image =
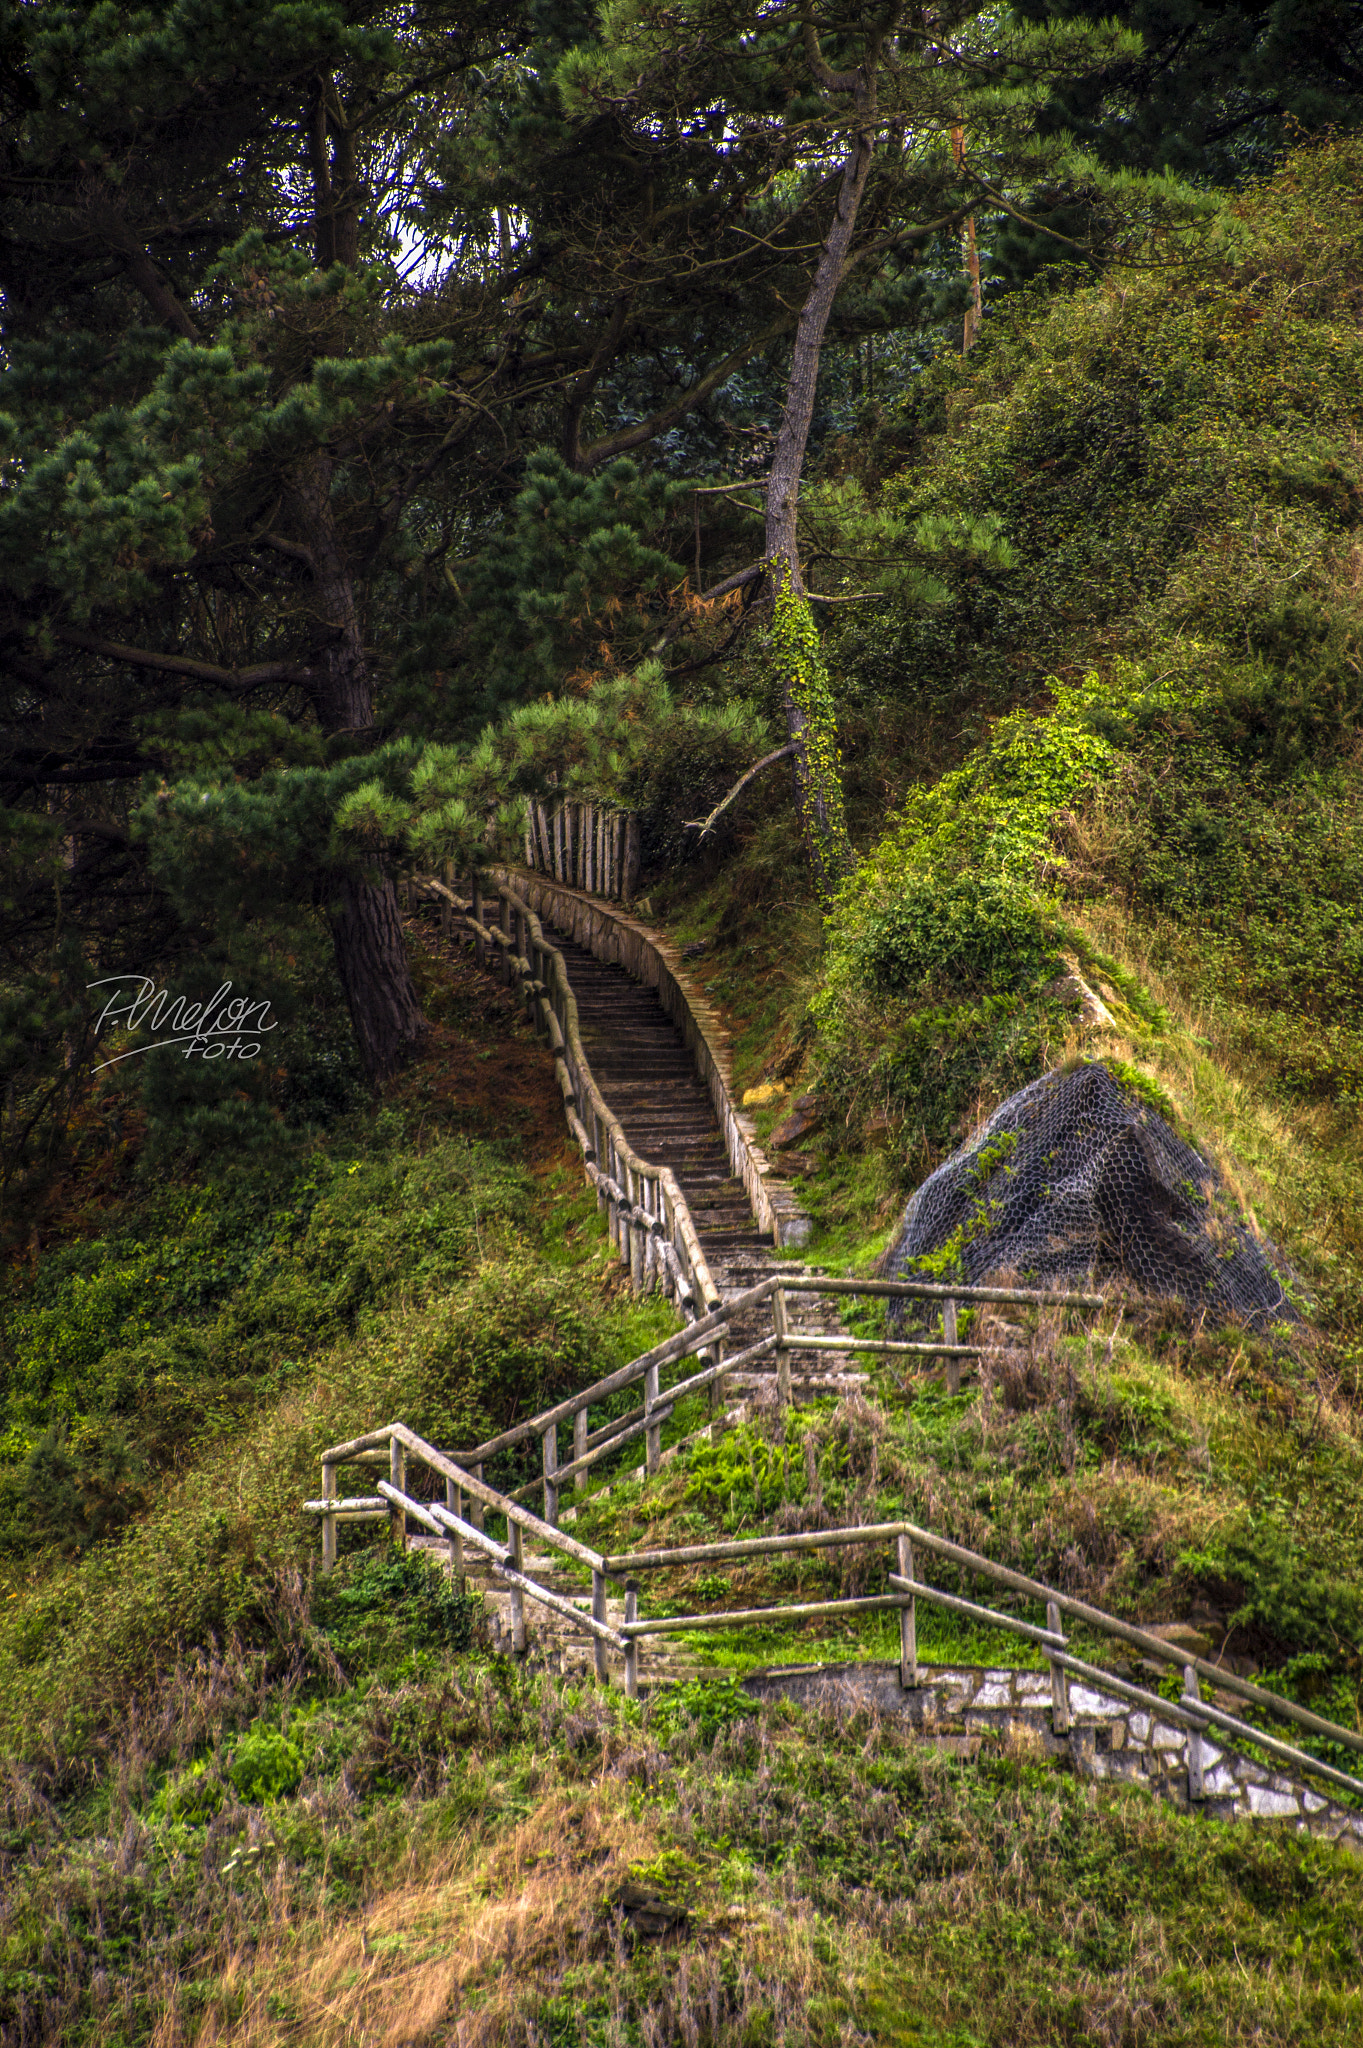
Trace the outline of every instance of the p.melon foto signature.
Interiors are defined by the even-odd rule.
[[[111,986],[115,992],[106,1003],[94,1030],[97,1039],[106,1026],[130,1032],[149,1030],[159,1035],[151,1043],[132,1047],[93,1067],[92,1072],[156,1049],[182,1047],[182,1057],[254,1059],[260,1052],[262,1038],[278,1026],[269,1014],[269,1001],[253,1002],[242,996],[233,996],[231,982],[222,984],[207,1001],[196,1003],[158,987],[151,977],[125,973],[87,984],[87,991]]]

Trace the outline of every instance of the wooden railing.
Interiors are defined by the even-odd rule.
[[[1092,1310],[1104,1306],[1103,1295],[997,1288],[954,1288],[931,1282],[829,1279],[807,1274],[778,1272],[740,1293],[622,1367],[541,1412],[468,1449],[440,1453],[483,1483],[484,1468],[493,1458],[538,1440],[541,1450],[541,1475],[505,1496],[517,1503],[541,1491],[544,1526],[557,1525],[561,1495],[570,1485],[580,1492],[593,1469],[643,1435],[647,1475],[660,1469],[662,1432],[681,1400],[706,1392],[713,1408],[723,1397],[723,1382],[730,1374],[772,1363],[779,1406],[793,1403],[792,1355],[830,1350],[920,1360],[945,1359],[948,1388],[958,1391],[963,1365],[978,1365],[987,1347],[955,1341],[958,1310],[1005,1304]],[[789,1328],[787,1297],[800,1294],[916,1299],[940,1308],[950,1334],[921,1341],[807,1335]],[[726,1357],[723,1340],[731,1322],[765,1303],[770,1305],[772,1331]],[[643,1404],[590,1428],[590,1410],[641,1384]],[[698,1354],[706,1361],[700,1368],[664,1385],[664,1376]],[[559,1430],[566,1424],[572,1428],[572,1457],[561,1462]],[[335,1554],[334,1535],[324,1544],[324,1561]],[[344,1517],[354,1509],[343,1506],[327,1513]]]
[[[1363,1751],[1363,1736],[1131,1624],[906,1520],[610,1555],[594,1550],[485,1483],[480,1474],[396,1422],[322,1453],[322,1497],[303,1506],[322,1518],[324,1570],[335,1564],[337,1520],[388,1518],[397,1541],[404,1544],[409,1520],[445,1541],[450,1572],[463,1581],[468,1548],[486,1557],[493,1578],[508,1588],[514,1650],[526,1649],[525,1598],[541,1605],[593,1639],[597,1674],[606,1680],[608,1647],[622,1655],[625,1691],[638,1695],[640,1641],[650,1636],[897,1610],[900,1617],[900,1683],[909,1690],[922,1683],[917,1644],[918,1600],[1029,1641],[1042,1651],[1050,1668],[1053,1729],[1060,1736],[1072,1726],[1067,1682],[1072,1677],[1191,1731],[1188,1756],[1189,1798],[1203,1797],[1200,1739],[1211,1728],[1355,1796],[1363,1798],[1363,1781],[1201,1697],[1203,1681],[1256,1709],[1356,1752]],[[638,1616],[638,1575],[709,1563],[748,1564],[853,1545],[895,1546],[884,1593],[656,1617]],[[1183,1694],[1176,1702],[1072,1654],[1060,1623],[1063,1615],[1183,1673]],[[1046,1606],[1046,1627],[931,1584],[915,1560],[915,1550]],[[533,1579],[524,1569],[524,1536],[530,1535],[591,1576],[591,1614]],[[347,1463],[372,1461],[377,1455],[389,1469],[374,1495],[343,1498],[337,1492],[337,1471]],[[411,1489],[408,1460],[423,1465],[444,1487],[445,1501],[425,1499]],[[607,1592],[611,1581],[622,1584],[625,1617],[617,1629],[608,1621]],[[506,1541],[500,1544],[485,1528],[489,1511],[505,1519]],[[621,1373],[600,1385],[627,1383]]]
[[[449,934],[456,923],[472,932],[480,964],[495,964],[506,983],[520,986],[528,1018],[550,1043],[569,1127],[582,1152],[586,1174],[597,1190],[599,1208],[607,1214],[611,1243],[629,1270],[634,1291],[645,1294],[660,1286],[682,1315],[693,1320],[718,1307],[721,1297],[706,1262],[690,1208],[671,1169],[651,1163],[636,1152],[595,1081],[581,1041],[577,1007],[561,952],[546,938],[539,918],[511,883],[497,880],[487,901],[476,878],[468,902],[459,899],[449,882],[423,875],[409,885],[416,893],[441,904],[442,928]]]
[[[527,803],[525,846],[526,865],[560,882],[610,899],[631,900],[637,892],[641,850],[640,827],[638,816],[615,806],[579,799],[561,799],[547,805],[531,798]]]

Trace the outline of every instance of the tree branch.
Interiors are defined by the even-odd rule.
[[[771,341],[788,332],[794,322],[793,317],[786,317],[769,326],[730,354],[676,399],[646,420],[602,438],[581,451],[578,463],[579,469],[586,470],[645,443],[666,431],[723,384],[731,374]]]
[[[292,682],[307,686],[312,680],[311,669],[297,662],[276,662],[260,664],[248,669],[234,670],[190,658],[141,649],[67,628],[56,628],[53,636],[64,644],[137,667],[185,676],[234,691],[243,691],[269,683]]]
[[[200,332],[184,306],[156,269],[141,242],[133,233],[121,211],[105,198],[93,197],[86,204],[86,215],[94,231],[119,257],[130,280],[162,322],[193,343],[201,340]]]
[[[792,740],[762,758],[747,771],[725,796],[705,821],[686,821],[686,829],[698,829],[701,841],[707,835],[722,812],[732,804],[746,786],[764,769],[797,752],[800,742]]]

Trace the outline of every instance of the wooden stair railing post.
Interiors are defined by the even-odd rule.
[[[627,1697],[634,1699],[638,1697],[638,1639],[627,1635],[627,1644],[624,1656],[625,1672],[625,1689]],[[625,1620],[628,1625],[638,1619],[638,1581],[631,1579],[626,1581],[625,1600]]]
[[[573,1419],[573,1455],[574,1463],[587,1455],[589,1427],[588,1421],[589,1411],[585,1406],[578,1410]],[[588,1484],[588,1473],[583,1469],[574,1476],[574,1491],[584,1492]]]
[[[509,1587],[513,1653],[523,1654],[526,1647],[526,1632],[523,1591],[518,1585]],[[511,1568],[524,1576],[523,1534],[521,1525],[508,1517],[507,1537],[511,1556]]]
[[[543,1469],[544,1481],[543,1489],[544,1519],[550,1526],[558,1526],[559,1489],[553,1482],[553,1477],[558,1468],[558,1441],[557,1426],[553,1425],[544,1432],[542,1439]]]
[[[631,813],[626,818],[623,884],[623,897],[632,901],[637,892],[641,860],[641,841],[640,822],[637,814]]]
[[[485,1534],[485,1515],[483,1502],[475,1498],[471,1500],[469,1518],[471,1525],[481,1532]],[[472,1476],[480,1482],[484,1480],[484,1468],[481,1463],[472,1466]]]
[[[1053,1733],[1058,1737],[1069,1733],[1071,1725],[1069,1706],[1067,1673],[1048,1653],[1051,1672],[1052,1714]],[[1049,1633],[1063,1636],[1059,1606],[1055,1601],[1048,1601],[1046,1626]]]
[[[630,1208],[629,1231],[629,1258],[631,1287],[636,1296],[643,1293],[644,1232],[634,1217],[634,1210],[639,1206],[642,1189],[642,1179],[631,1166],[628,1173],[627,1186]]]
[[[783,1412],[790,1408],[792,1401],[790,1357],[786,1342],[788,1334],[785,1291],[779,1286],[774,1289],[771,1299],[773,1330],[777,1341],[776,1356],[778,1403]]]
[[[602,1624],[606,1624],[608,1618],[607,1601],[607,1583],[604,1573],[593,1568],[592,1577],[592,1618]],[[596,1677],[604,1682],[608,1680],[609,1675],[606,1657],[606,1645],[597,1635],[594,1639],[594,1656]],[[585,1475],[580,1475],[578,1485]]]
[[[646,1472],[653,1476],[659,1470],[661,1451],[661,1424],[647,1428],[645,1433],[646,1445]],[[644,1380],[644,1408],[646,1417],[651,1414],[659,1400],[659,1366],[653,1363],[647,1369]]]
[[[1188,1775],[1188,1795],[1190,1803],[1200,1801],[1205,1798],[1203,1739],[1199,1729],[1190,1726],[1187,1739]],[[1198,1675],[1192,1665],[1185,1665],[1183,1676],[1183,1700],[1196,1704],[1201,1704],[1201,1690]]]
[[[322,1518],[322,1568],[325,1575],[334,1569],[337,1557],[337,1519],[335,1514],[324,1512]],[[324,1502],[335,1500],[337,1496],[336,1464],[323,1461],[322,1469],[322,1498]]]
[[[447,1540],[447,1562],[452,1581],[456,1582],[461,1593],[466,1590],[466,1578],[462,1535],[457,1531],[451,1530]],[[464,1519],[463,1495],[455,1482],[447,1476],[445,1484],[446,1505],[450,1513]]]
[[[916,1629],[916,1596],[910,1596],[907,1603],[900,1611],[900,1684],[903,1689],[916,1688],[919,1682]],[[913,1552],[910,1539],[901,1533],[897,1541],[899,1577],[911,1580],[915,1577]]]
[[[395,1490],[406,1493],[406,1449],[397,1437],[392,1437],[389,1444],[390,1484]],[[406,1551],[406,1517],[404,1509],[393,1505],[390,1516],[390,1531],[400,1551]]]
[[[957,1328],[957,1302],[953,1299],[949,1299],[943,1303],[943,1328],[944,1344],[954,1346],[958,1343]],[[946,1388],[949,1396],[960,1392],[961,1362],[959,1358],[949,1356],[946,1361]]]
[[[656,1222],[660,1215],[660,1193],[657,1175],[649,1175],[645,1180],[644,1208],[653,1220],[645,1233],[645,1260],[644,1287],[646,1293],[656,1292],[661,1284]]]

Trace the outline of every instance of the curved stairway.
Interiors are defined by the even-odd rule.
[[[597,1082],[635,1149],[657,1165],[672,1168],[690,1209],[711,1274],[725,1300],[752,1287],[774,1268],[772,1239],[757,1228],[743,1184],[733,1173],[711,1099],[682,1035],[651,991],[618,966],[605,963],[546,921],[545,932],[562,954],[576,1002],[583,1046]],[[791,1359],[793,1393],[847,1392],[867,1382],[843,1354],[824,1351],[818,1371],[804,1372],[799,1353]],[[816,1296],[789,1296],[790,1331],[814,1335],[841,1335],[841,1321],[833,1299]],[[751,1330],[741,1315],[731,1324],[727,1348],[733,1353],[767,1333],[761,1308],[751,1311]],[[757,1399],[775,1392],[775,1371],[734,1374],[731,1385]],[[780,1260],[783,1270],[804,1271]]]

